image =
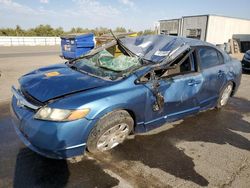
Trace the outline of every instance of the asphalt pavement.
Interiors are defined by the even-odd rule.
[[[57,55],[50,54],[50,50],[42,47],[29,49],[19,49],[22,54],[45,52],[44,54],[33,56],[10,56],[2,58],[0,52],[0,70],[2,73],[0,80],[0,187],[186,187],[241,187],[249,188],[250,182],[250,74],[244,74],[242,78],[242,83],[236,96],[232,98],[227,106],[221,110],[211,110],[192,116],[171,124],[167,124],[146,134],[138,135],[131,137],[121,145],[111,151],[97,155],[86,154],[79,162],[75,162],[64,160],[54,160],[45,158],[31,151],[22,144],[16,135],[10,120],[9,106],[11,94],[10,93],[10,86],[16,83],[17,78],[23,74],[38,67],[56,63],[63,62]],[[4,49],[8,54],[11,49]]]

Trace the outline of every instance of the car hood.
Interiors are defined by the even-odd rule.
[[[95,88],[112,84],[112,81],[108,81],[100,78],[95,77],[73,70],[63,63],[59,65],[51,66],[39,69],[31,72],[21,77],[19,81],[22,91],[23,90],[34,98],[41,102],[45,102],[49,100],[70,94]]]

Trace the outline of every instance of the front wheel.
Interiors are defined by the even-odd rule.
[[[127,111],[122,110],[118,110],[107,114],[98,121],[96,125],[91,132],[88,139],[87,144],[87,148],[89,152],[94,153],[99,152],[103,152],[111,149],[123,142],[127,137],[132,130],[133,128],[134,123],[133,119]]]
[[[232,93],[233,89],[233,83],[231,82],[229,82],[222,90],[220,94],[220,96],[217,103],[217,108],[221,108],[226,105]]]

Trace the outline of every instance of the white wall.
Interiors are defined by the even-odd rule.
[[[206,41],[215,44],[222,44],[226,42],[228,42],[229,39],[233,38],[233,35],[242,34],[250,34],[250,20],[248,20],[233,18],[218,16],[211,15],[209,16],[208,27],[207,36]]]
[[[0,36],[0,46],[30,46],[43,45],[41,46],[50,45],[60,45],[61,40],[60,37],[24,37],[6,36]]]

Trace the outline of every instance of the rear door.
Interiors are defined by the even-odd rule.
[[[226,81],[226,67],[224,64],[224,60],[222,54],[216,49],[212,47],[200,47],[197,49],[199,60],[199,62],[201,73],[204,79],[204,83],[201,90],[200,94],[198,96],[199,103],[201,108],[204,108],[213,107],[217,102],[220,92]]]

